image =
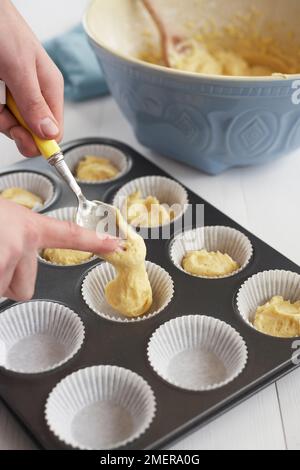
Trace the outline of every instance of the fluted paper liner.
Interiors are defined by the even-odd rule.
[[[69,221],[74,222],[76,217],[77,208],[75,207],[65,207],[46,213],[47,217],[51,217],[61,221]],[[60,267],[68,268],[87,264],[96,259],[97,258],[94,254],[90,259],[81,263],[70,265],[63,265],[51,262],[43,258],[42,254],[43,250],[41,250],[38,256],[38,257],[40,261],[49,265]]]
[[[47,400],[45,413],[47,424],[56,437],[66,444],[75,448],[85,450],[95,450],[112,449],[124,446],[137,439],[147,430],[154,418],[156,409],[155,397],[151,388],[143,378],[129,370],[114,366],[97,366],[79,370],[62,380],[54,389]]]
[[[232,327],[221,321],[210,317],[198,315],[192,315],[177,318],[164,324],[156,330],[152,336],[148,345],[148,359],[155,372],[167,382],[179,388],[194,391],[207,391],[223,387],[237,378],[245,368],[247,361],[247,347],[241,336]]]
[[[81,145],[73,149],[68,151],[64,154],[66,163],[67,163],[71,171],[75,174],[76,168],[80,161],[86,156],[92,156],[104,158],[108,160],[119,170],[119,174],[115,177],[111,179],[96,181],[91,181],[81,180],[77,178],[76,179],[79,183],[86,184],[91,184],[91,185],[107,183],[108,182],[115,181],[125,175],[130,169],[132,164],[130,158],[120,150],[114,147],[108,145],[92,144],[87,145]]]
[[[165,204],[171,208],[174,212],[175,216],[171,223],[173,223],[181,217],[187,209],[187,206],[189,202],[187,191],[177,182],[169,178],[158,176],[150,176],[136,179],[128,183],[119,190],[114,197],[113,204],[120,209],[126,220],[126,209],[125,209],[127,198],[137,191],[140,191],[143,198],[147,198],[149,196],[153,196],[157,198],[161,204]]]
[[[147,313],[142,316],[133,318],[129,318],[119,313],[110,306],[106,300],[105,295],[105,289],[108,283],[114,279],[116,275],[115,267],[108,263],[103,263],[98,265],[89,272],[84,280],[82,287],[82,294],[85,301],[89,308],[102,317],[108,320],[119,322],[133,322],[145,320],[157,315],[165,309],[171,301],[174,294],[174,285],[171,277],[163,268],[150,262],[146,262],[146,268],[153,293],[153,304]]]
[[[253,255],[253,250],[251,242],[244,234],[233,228],[220,226],[208,226],[185,232],[177,236],[171,244],[170,253],[170,257],[177,268],[185,272],[182,266],[183,259],[189,251],[196,251],[204,249],[210,252],[220,251],[221,253],[228,254],[233,260],[239,264],[240,268],[232,273],[225,276],[219,276],[215,277],[209,276],[197,276],[187,272],[191,276],[209,279],[218,279],[230,277],[237,274],[246,268],[250,261]]]
[[[61,304],[43,301],[34,301],[15,305],[0,315],[0,366],[7,370],[24,374],[33,374],[45,372],[56,368],[70,360],[80,349],[84,340],[84,326],[78,315],[74,312]]]
[[[15,187],[27,190],[40,197],[43,201],[43,205],[36,206],[33,210],[36,212],[46,209],[53,202],[55,195],[55,190],[54,186],[52,182],[48,177],[32,172],[12,172],[4,175],[0,175],[0,193],[6,189]]]
[[[275,296],[281,296],[288,301],[295,302],[300,300],[300,275],[289,271],[277,270],[272,270],[259,273],[248,279],[241,287],[237,296],[237,305],[239,312],[242,317],[251,327],[255,328],[253,324],[255,319],[255,315],[258,307],[264,305]]]

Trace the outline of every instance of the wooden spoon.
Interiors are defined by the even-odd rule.
[[[181,43],[184,43],[184,38],[174,35],[169,34],[166,27],[164,22],[159,13],[154,5],[152,0],[142,0],[145,7],[156,25],[160,35],[161,39],[162,53],[164,62],[167,67],[172,68],[172,57],[176,57],[180,54],[184,53],[184,47],[181,47]]]

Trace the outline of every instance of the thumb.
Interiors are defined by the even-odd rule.
[[[42,94],[37,76],[34,70],[25,71],[20,80],[12,79],[6,80],[8,87],[14,98],[22,116],[29,128],[39,137],[43,139],[54,139],[59,133],[59,126]]]
[[[71,222],[63,222],[49,217],[36,214],[39,230],[39,248],[52,248],[71,249],[89,252],[100,255],[110,253],[116,251],[121,245],[121,240],[108,236],[100,239],[96,232],[85,229]]]

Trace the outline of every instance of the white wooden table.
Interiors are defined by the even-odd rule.
[[[300,198],[300,151],[264,167],[232,170],[217,177],[211,177],[179,164],[160,157],[140,147],[136,141],[129,126],[121,115],[112,99],[109,97],[81,104],[67,104],[65,115],[65,140],[81,137],[100,135],[120,139],[141,150],[153,161],[181,181],[190,188],[294,261],[300,265],[300,252],[299,248],[300,230],[299,208]],[[300,369],[266,389],[206,427],[181,441],[172,448],[181,449],[300,449]],[[42,40],[59,33],[79,21],[87,0],[54,0],[48,1],[30,0],[26,2],[15,0],[15,3],[37,34]],[[0,402],[0,449],[31,449],[36,448],[33,443]],[[20,156],[12,143],[0,135],[0,167],[19,161]]]

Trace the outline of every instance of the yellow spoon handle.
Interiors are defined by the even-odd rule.
[[[45,140],[40,138],[33,133],[29,128],[25,122],[19,111],[17,106],[10,92],[8,90],[7,92],[6,105],[17,120],[21,126],[28,130],[32,136],[38,148],[41,153],[47,160],[57,153],[62,152],[59,146],[55,140]]]

